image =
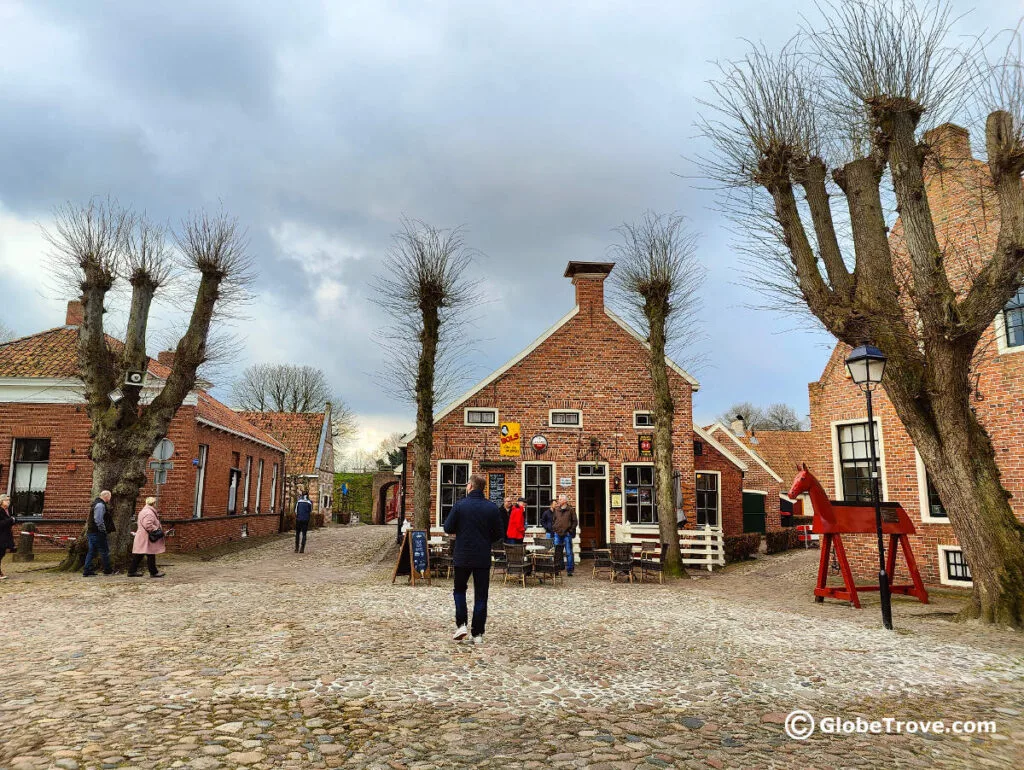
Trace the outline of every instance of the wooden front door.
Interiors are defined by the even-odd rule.
[[[742,496],[743,526],[744,533],[766,533],[766,495],[743,491]]]
[[[580,550],[585,551],[606,547],[607,543],[606,520],[607,507],[606,492],[606,466],[601,464],[579,466],[577,478],[579,497],[577,513],[580,524]]]

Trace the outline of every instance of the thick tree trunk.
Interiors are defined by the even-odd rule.
[[[437,308],[424,308],[422,312],[423,318],[423,328],[421,332],[421,347],[417,373],[416,388],[417,412],[414,472],[414,524],[417,529],[429,529],[431,525],[431,459],[433,447],[433,412],[435,367],[440,328],[440,320]]]
[[[1024,529],[1014,515],[1002,484],[993,446],[987,434],[967,405],[966,397],[951,403],[941,401],[935,405],[934,421],[931,425],[914,415],[903,419],[945,508],[970,568],[974,587],[971,601],[961,614],[961,619],[979,618],[987,622],[1024,628]]]
[[[682,564],[675,511],[675,497],[673,485],[673,437],[674,403],[667,374],[665,348],[665,316],[651,310],[648,314],[650,329],[650,363],[654,396],[655,438],[655,475],[660,541],[668,547],[662,554],[662,569],[665,577],[680,577],[687,574]]]

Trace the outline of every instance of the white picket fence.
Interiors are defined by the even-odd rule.
[[[685,566],[705,568],[710,571],[716,566],[725,566],[725,558],[724,535],[721,529],[706,526],[702,528],[682,530],[679,537],[681,556],[681,560]],[[635,545],[650,544],[653,538],[645,538],[632,535],[625,541]]]

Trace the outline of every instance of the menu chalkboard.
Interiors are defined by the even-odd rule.
[[[500,507],[503,505],[505,494],[505,473],[490,473],[488,477],[489,501]]]
[[[430,582],[429,565],[428,532],[424,530],[412,530],[404,533],[393,574],[392,584],[399,575],[408,575],[410,584],[415,585],[417,578],[421,579],[425,577],[429,586]]]
[[[424,530],[413,530],[411,534],[412,561],[414,569],[422,576],[426,573],[428,566],[427,532]]]

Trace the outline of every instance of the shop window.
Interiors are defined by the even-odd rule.
[[[655,424],[653,412],[647,411],[639,411],[634,412],[633,427],[640,429],[652,428]]]
[[[655,470],[653,466],[647,465],[626,465],[624,469],[625,487],[625,498],[624,502],[626,523],[635,524],[654,524],[658,522],[658,517],[655,488]]]
[[[551,464],[527,463],[523,465],[524,481],[524,496],[526,500],[526,506],[525,517],[527,526],[539,526],[541,515],[545,509],[549,508],[553,500],[554,469]]]
[[[1007,348],[1024,347],[1024,287],[1021,287],[1003,309],[1003,319],[1005,331],[1005,344]]]
[[[464,424],[468,426],[496,426],[498,423],[498,409],[465,409],[464,420]]]
[[[455,503],[466,496],[466,488],[469,477],[469,464],[464,462],[446,462],[442,461],[440,465],[438,497],[440,509],[440,523],[443,524]]]
[[[20,516],[42,516],[47,482],[50,450],[50,439],[15,439],[14,444],[14,452],[12,472],[11,495],[13,512]]]
[[[846,501],[863,502],[871,502],[872,498],[868,422],[836,425],[840,468],[842,483],[842,499]],[[881,474],[878,427],[876,422],[875,437],[875,455]],[[883,494],[880,487],[879,494]]]
[[[698,526],[720,527],[720,506],[719,473],[699,472],[696,475],[696,522]]]
[[[582,428],[582,412],[579,410],[551,410],[549,413],[549,425],[555,427]]]

